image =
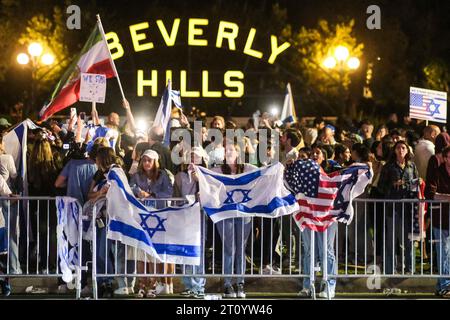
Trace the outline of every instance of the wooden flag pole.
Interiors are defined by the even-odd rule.
[[[96,15],[97,19],[97,22],[103,39],[108,49],[108,52],[113,69],[117,78],[118,83],[122,97],[125,101],[126,100],[123,89],[121,83],[120,78],[118,73],[114,62],[110,51],[108,45],[105,35],[104,31],[99,14]]]

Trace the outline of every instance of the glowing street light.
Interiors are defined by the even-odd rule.
[[[23,52],[18,54],[16,59],[17,59],[18,64],[25,66],[25,65],[29,65],[31,70],[31,83],[30,81],[31,89],[30,105],[32,109],[34,107],[35,93],[37,84],[43,77],[37,78],[37,71],[40,70],[39,66],[48,66],[52,65],[55,61],[55,57],[48,52],[44,53],[44,48],[40,43],[36,42],[31,42],[28,47],[28,54]],[[43,74],[46,75],[48,72]]]
[[[17,57],[17,61],[19,64],[24,65],[28,64],[30,59],[29,59],[28,55],[24,53],[20,53]]]
[[[347,60],[347,59],[349,55],[349,50],[344,46],[341,45],[335,48],[334,55],[335,57],[339,62]]]
[[[42,63],[46,65],[49,65],[53,64],[54,60],[54,56],[51,54],[47,53],[43,55],[41,59]]]
[[[338,45],[334,50],[334,56],[330,56],[326,57],[322,63],[324,67],[328,69],[332,69],[338,66],[341,73],[343,72],[345,66],[351,70],[355,70],[359,68],[360,64],[360,60],[356,57],[350,57],[349,49],[342,45]]]
[[[337,62],[335,58],[330,56],[325,59],[323,63],[324,67],[328,68],[326,69],[331,69],[335,67]]]
[[[360,63],[360,60],[356,57],[352,57],[347,61],[347,65],[350,69],[355,70],[359,67]]]
[[[36,42],[32,42],[28,47],[28,52],[31,56],[35,57],[39,57],[42,53],[43,52],[43,48],[42,45]]]

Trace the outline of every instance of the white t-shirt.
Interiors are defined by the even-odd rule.
[[[10,183],[10,179],[14,179],[17,177],[17,173],[15,163],[13,158],[12,155],[7,154],[3,154],[1,155],[0,156],[0,164],[4,166],[6,170],[2,173],[5,180],[9,185]]]

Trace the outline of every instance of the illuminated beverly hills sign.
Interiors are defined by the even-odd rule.
[[[255,36],[257,32],[255,28],[251,28],[247,34],[240,33],[238,24],[221,20],[218,25],[215,41],[215,48],[225,48],[231,51],[242,50],[243,54],[265,61],[270,64],[274,64],[279,55],[291,46],[289,42],[279,43],[276,35],[270,35],[270,52],[264,52],[254,46]],[[187,88],[187,70],[180,70],[179,79],[181,97],[195,98],[199,97],[210,98],[240,98],[245,94],[244,82],[245,74],[239,70],[228,70],[224,72],[223,83],[225,88],[219,91],[211,89],[208,70],[202,70],[201,88]],[[129,26],[129,32],[133,46],[134,52],[141,52],[150,51],[156,47],[152,39],[158,31],[167,47],[173,47],[176,43],[181,20],[177,17],[170,25],[166,24],[161,20],[157,20],[154,28],[147,22],[143,22]],[[137,95],[141,97],[150,93],[151,97],[156,97],[160,91],[158,87],[158,77],[161,76],[157,70],[149,70],[137,69]],[[187,39],[188,46],[207,47],[210,41],[205,36],[205,31],[209,24],[209,20],[201,18],[190,18],[187,22],[188,26]],[[108,32],[106,37],[114,60],[119,59],[125,55],[124,46],[115,32]],[[244,48],[236,48],[236,39],[246,38]],[[173,74],[172,70],[165,70],[165,80],[172,79]]]

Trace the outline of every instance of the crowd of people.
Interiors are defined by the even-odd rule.
[[[255,133],[238,141],[225,138],[226,129],[239,129],[232,119],[215,116],[209,124],[206,118],[188,119],[177,107],[172,110],[171,129],[184,128],[193,134],[194,121],[201,121],[201,134],[197,136],[197,144],[178,140],[165,145],[164,128],[155,123],[148,132],[141,132],[136,128],[130,106],[126,100],[123,104],[127,119],[123,127],[118,113],[111,113],[102,125],[97,110],[92,109],[92,130],[83,131],[89,124],[84,114],[69,118],[67,125],[52,119],[38,124],[39,128],[29,130],[27,164],[29,195],[51,197],[64,195],[74,197],[86,208],[105,196],[109,187],[105,175],[112,167],[121,167],[128,176],[131,189],[137,198],[160,199],[198,194],[199,187],[195,179],[190,179],[192,163],[206,167],[223,174],[238,174],[279,161],[286,166],[297,160],[311,159],[321,166],[323,173],[330,174],[355,163],[368,163],[373,171],[373,179],[362,197],[373,199],[418,199],[423,185],[425,199],[449,201],[450,197],[450,138],[444,126],[430,125],[405,117],[399,122],[396,114],[392,114],[386,123],[376,126],[368,120],[358,122],[340,118],[330,123],[317,116],[310,124],[302,118],[293,123],[281,123],[266,113],[257,119],[251,117],[242,129]],[[251,244],[262,246],[258,259],[263,267],[260,272],[266,274],[280,274],[290,260],[303,264],[303,273],[309,273],[311,247],[309,230],[300,233],[292,219],[277,220],[274,225],[271,219],[255,219],[254,225],[249,218],[225,219],[214,226],[208,218],[204,220],[207,225],[201,227],[205,245],[200,266],[183,266],[183,272],[202,274],[209,263],[208,249],[215,245],[210,237],[215,227],[219,235],[223,253],[223,273],[245,274],[247,262],[246,256],[250,234],[255,237]],[[385,218],[374,223],[380,236],[367,235],[368,241],[377,246],[376,255],[382,255],[381,249],[385,246],[385,275],[400,272],[414,272],[416,258],[409,254],[402,256],[402,250],[390,250],[405,244],[405,252],[411,252],[414,242],[402,228],[408,229],[413,223],[414,215],[404,214],[417,210],[417,204],[390,203],[384,208]],[[136,293],[139,297],[153,297],[163,294],[173,294],[172,277],[157,279],[116,277],[117,289],[113,289],[113,278],[99,278],[100,296],[129,295]],[[47,211],[47,203],[30,201],[31,225],[31,256],[39,261],[47,260],[47,268],[56,269],[56,232],[46,235],[46,227],[35,213]],[[448,274],[450,240],[448,215],[449,207],[445,203],[437,209],[429,205],[426,224],[428,232],[443,240],[435,242],[439,273]],[[327,242],[327,266],[330,279],[323,286],[318,296],[331,298],[335,296],[337,265],[336,258],[344,254],[342,242],[335,254],[336,233],[340,234],[339,241],[347,241],[345,227],[335,223],[327,231],[327,239],[323,239],[323,234],[316,233],[319,260],[323,261],[323,241]],[[177,266],[171,264],[155,264],[151,257],[135,253],[119,243],[117,256],[125,257],[121,265],[132,271],[136,260],[137,272],[175,273]],[[0,142],[0,194],[5,197],[18,195],[23,184],[18,175],[11,155],[6,154],[4,147]],[[114,270],[113,258],[106,248],[116,248],[106,236],[107,213],[103,210],[97,220],[97,273]],[[18,245],[16,228],[9,228],[4,241],[9,242],[8,259],[5,254],[0,256],[3,270],[8,263],[10,273],[22,273],[23,251]],[[183,278],[185,289],[181,295],[204,298],[206,279],[200,276]],[[224,278],[224,297],[245,298],[245,277]],[[438,279],[436,294],[446,297],[450,296],[450,277]],[[286,259],[277,264],[271,257],[278,254],[274,250],[278,237],[282,247],[287,247]],[[9,226],[17,225],[18,214],[7,214],[6,202],[2,201],[3,215]],[[294,242],[303,244],[304,254],[300,258],[293,246],[285,245],[292,240],[289,230],[293,230]],[[311,296],[309,278],[304,278],[300,296]],[[50,207],[49,221],[50,231],[56,228],[56,209]],[[216,129],[223,133],[224,139],[210,139],[207,129]],[[7,278],[0,280],[3,294],[8,295],[12,291]],[[5,119],[0,119],[4,134],[14,126]],[[354,223],[353,231],[363,238],[365,233],[356,231],[367,226]],[[45,243],[48,235],[51,240],[48,250],[43,246],[37,251],[37,243]],[[83,292],[90,293],[87,277],[82,277]],[[90,247],[88,242],[83,248],[83,257],[88,260]],[[183,159],[183,163],[173,163],[173,150]],[[59,291],[64,292],[68,287],[60,280]],[[349,250],[364,252],[364,248],[353,247]],[[374,211],[380,210],[380,206],[367,209]],[[261,234],[261,229],[274,231]],[[357,245],[365,245],[364,237]]]

